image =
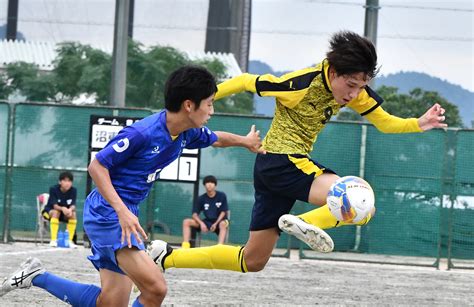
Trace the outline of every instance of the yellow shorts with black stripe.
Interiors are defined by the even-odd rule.
[[[257,155],[254,167],[254,177],[255,199],[250,226],[251,231],[273,228],[278,226],[278,220],[281,215],[289,213],[296,200],[307,202],[312,183],[314,178],[324,173],[336,173],[304,155],[292,154],[293,155],[268,153]]]

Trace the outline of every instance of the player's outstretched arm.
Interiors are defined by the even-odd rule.
[[[147,239],[146,233],[140,225],[138,219],[125,205],[113,186],[108,169],[103,166],[96,158],[89,164],[88,170],[91,177],[94,181],[100,193],[114,209],[117,213],[122,230],[122,234],[121,243],[127,240],[127,244],[131,249],[131,235],[134,234],[138,242],[142,242],[138,233],[140,233],[143,238]]]
[[[448,126],[442,122],[446,119],[443,115],[445,111],[439,104],[435,104],[423,115],[419,118],[402,118],[389,114],[380,106],[375,109],[364,117],[376,127],[380,131],[384,133],[410,133],[427,131],[434,128],[443,128]]]
[[[438,103],[436,103],[429,109],[428,109],[426,113],[419,118],[418,119],[418,124],[420,128],[424,131],[426,131],[430,130],[434,128],[445,128],[449,126],[444,122],[445,118],[444,113],[445,113],[445,109],[441,107]]]
[[[242,92],[247,91],[255,93],[256,92],[255,83],[258,76],[246,73],[243,74],[223,82],[218,85],[218,90],[216,94],[214,99],[217,100],[224,97]]]
[[[262,147],[262,143],[259,135],[260,131],[255,129],[255,125],[252,125],[249,133],[245,136],[243,136],[227,132],[221,131],[215,131],[215,133],[218,137],[218,140],[211,146],[218,147],[228,147],[235,146],[247,148],[250,151],[256,153],[266,153]]]

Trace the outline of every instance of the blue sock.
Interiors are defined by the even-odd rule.
[[[40,287],[61,300],[74,306],[95,307],[97,298],[101,292],[100,288],[94,285],[88,285],[75,282],[62,278],[47,272],[46,272],[35,277],[32,282],[34,286]]]
[[[134,302],[133,301],[132,307],[144,307],[144,305],[139,302],[139,298],[138,296]]]

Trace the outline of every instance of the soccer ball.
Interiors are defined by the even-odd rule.
[[[327,204],[332,214],[340,221],[351,223],[357,223],[364,219],[371,211],[374,207],[375,200],[373,191],[370,185],[363,179],[355,176],[347,176],[338,179],[330,188],[327,198]]]

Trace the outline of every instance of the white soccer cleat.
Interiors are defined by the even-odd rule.
[[[5,278],[0,288],[0,297],[13,290],[18,289],[27,289],[31,287],[33,278],[40,274],[42,274],[46,271],[43,267],[41,262],[39,259],[30,257],[26,261],[21,264],[19,269],[9,276]]]
[[[78,248],[78,244],[77,246],[71,239],[69,242],[69,248],[73,249],[77,249]]]
[[[57,247],[57,240],[51,240],[49,244],[50,247]]]
[[[153,260],[162,271],[163,272],[165,271],[164,264],[165,258],[171,254],[173,250],[173,249],[167,242],[160,240],[153,240],[147,247],[146,253],[147,251],[147,253]]]
[[[333,251],[334,247],[334,243],[330,236],[323,230],[311,224],[308,224],[298,217],[290,214],[285,214],[279,218],[278,225],[280,229],[286,233],[294,236],[300,240],[304,242],[312,249],[319,252],[326,253]]]

